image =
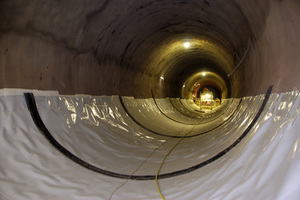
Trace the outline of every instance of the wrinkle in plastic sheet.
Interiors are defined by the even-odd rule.
[[[199,124],[200,120],[204,121],[205,118],[209,118],[209,120],[213,120],[222,115],[226,110],[230,108],[229,104],[234,100],[232,99],[227,99],[223,100],[222,104],[207,113],[202,113],[198,111],[197,112],[198,118],[191,117],[184,115],[180,112],[173,106],[168,98],[163,98],[161,99],[155,99],[157,106],[161,111],[161,112],[169,118],[180,123],[192,124],[194,125]]]
[[[130,114],[135,120],[139,122],[142,126],[152,130],[158,134],[169,136],[184,136],[188,133],[189,136],[198,135],[211,130],[221,124],[228,119],[235,110],[237,108],[239,100],[236,98],[226,111],[222,115],[217,118],[209,119],[203,117],[198,119],[198,123],[194,124],[182,124],[175,121],[169,118],[162,114],[155,104],[152,99],[132,99],[124,98],[123,100],[126,108]],[[152,109],[145,109],[146,107]]]
[[[122,163],[126,162],[131,155],[122,153],[123,151],[128,152],[135,151],[142,155],[141,158],[142,160],[147,154],[148,149],[137,151],[138,146],[133,145],[133,141],[123,140],[119,136],[123,134],[128,134],[128,131],[123,129],[116,125],[110,112],[111,107],[105,107],[103,115],[99,118],[95,117],[101,114],[95,114],[96,107],[95,110],[90,106],[86,106],[89,100],[85,100],[81,101],[84,108],[82,113],[78,112],[78,119],[81,123],[72,124],[72,128],[67,128],[59,124],[53,129],[49,129],[53,136],[69,150],[79,157],[84,158],[88,162],[95,165],[99,165],[103,168],[113,170],[120,172],[127,172],[137,164],[139,158],[137,153],[136,162],[131,163],[131,162],[126,165],[122,164]],[[57,116],[52,116],[47,119],[56,118],[59,122],[64,119],[58,119]],[[44,119],[46,126],[52,124],[46,119]],[[65,130],[66,134],[62,134],[60,130]],[[118,162],[113,161],[112,156],[113,157]],[[80,110],[81,104],[77,108]],[[64,105],[62,101],[61,106]],[[40,111],[43,113],[44,109]],[[91,116],[88,118],[85,116]],[[109,131],[107,127],[110,127]],[[39,107],[42,108],[41,104]],[[92,147],[92,152],[90,152]],[[90,111],[94,110],[94,112]]]
[[[299,110],[300,104],[299,91],[282,94],[272,94],[270,99],[258,122],[246,138],[237,146],[223,157],[207,166],[182,176],[160,180],[160,184],[167,199],[297,199],[299,195],[300,176],[299,169],[300,165],[299,136],[300,125]],[[0,193],[8,199],[51,199],[55,198],[78,199],[107,199],[113,190],[125,181],[108,177],[87,170],[67,159],[52,147],[39,132],[33,123],[22,96],[1,96],[0,100],[1,110],[1,143],[0,147],[1,153]],[[155,148],[166,142],[167,138],[154,135],[142,129],[131,120],[122,109],[117,97],[37,97],[38,109],[45,124],[58,141],[75,154],[100,167],[130,174],[136,169]],[[165,172],[190,166],[213,155],[233,141],[247,126],[253,118],[264,96],[244,97],[243,102],[233,119],[211,134],[197,137],[184,139],[178,148],[170,155],[164,168]],[[142,182],[130,181],[115,193],[112,199],[160,199],[153,182]],[[149,159],[139,170],[137,174],[152,173],[156,172],[162,158],[177,140],[172,139],[155,151]]]

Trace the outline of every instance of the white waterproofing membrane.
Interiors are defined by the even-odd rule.
[[[158,179],[162,193],[166,199],[276,199],[300,199],[300,152],[299,148],[300,132],[300,99],[298,91],[271,95],[257,121],[245,137],[239,140],[257,114],[266,95],[261,95],[239,99],[226,99],[218,109],[200,117],[191,110],[184,112],[179,106],[181,100],[171,99],[138,99],[114,96],[60,96],[53,92],[33,91],[39,114],[44,124],[55,140],[72,154],[95,167],[109,173],[105,175],[88,169],[74,161],[55,148],[36,126],[28,109],[22,92],[29,92],[25,90],[18,90],[16,94],[3,91],[0,95],[0,196],[2,200],[31,199],[143,199],[161,199],[152,176],[155,176],[164,157],[180,139],[179,144],[166,159],[160,174],[167,174],[188,169],[185,173],[178,173],[171,177]],[[206,162],[237,141],[239,143],[213,162]],[[150,180],[131,180],[132,176],[139,177],[148,177]],[[195,167],[202,163],[201,167]]]

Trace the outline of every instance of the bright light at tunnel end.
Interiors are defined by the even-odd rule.
[[[190,47],[190,43],[188,42],[186,42],[183,44],[185,48],[189,48]]]
[[[213,97],[209,94],[204,95],[207,97],[205,98],[209,98]]]

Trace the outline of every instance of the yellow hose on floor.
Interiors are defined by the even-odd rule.
[[[194,125],[192,129],[181,138],[173,147],[165,156],[156,174],[155,179],[157,188],[161,198],[164,200],[165,200],[164,196],[162,195],[158,182],[158,176],[161,170],[163,165],[164,165],[166,159],[171,153],[180,143],[187,135],[191,133],[196,126],[200,124],[200,121],[198,124]]]

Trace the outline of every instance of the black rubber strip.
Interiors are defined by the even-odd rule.
[[[144,129],[154,134],[166,137],[177,138],[190,138],[198,136],[203,135],[212,131],[216,129],[221,126],[234,116],[234,115],[240,106],[242,101],[242,97],[238,105],[234,111],[228,118],[228,119],[223,122],[217,126],[207,131],[192,135],[179,136],[173,135],[169,135],[161,133],[154,131],[153,130],[146,127],[135,119],[130,113],[127,109],[121,96],[119,96],[120,103],[122,106],[124,110],[131,119],[138,125]]]
[[[169,99],[169,100],[172,106],[180,113],[185,116],[192,118],[198,119],[200,118],[195,117],[185,113],[180,110],[175,106],[170,98]],[[180,103],[183,107],[184,110],[188,111],[190,111],[186,109],[181,102]],[[197,114],[195,113],[194,113],[192,114]]]
[[[27,106],[31,114],[33,120],[39,130],[55,148],[67,157],[78,164],[88,169],[108,176],[120,178],[127,179],[129,175],[116,173],[101,169],[90,164],[86,162],[70,152],[59,143],[57,141],[51,134],[45,126],[38,112],[34,96],[32,93],[24,93],[25,98]]]
[[[269,98],[272,91],[273,86],[270,86],[268,89],[263,102],[259,110],[254,118],[250,124],[239,138],[233,143],[228,147],[220,152],[216,155],[209,159],[196,165],[185,169],[159,175],[158,177],[162,179],[163,178],[167,178],[184,174],[194,171],[211,163],[215,161],[220,158],[226,154],[232,149],[239,143],[243,140],[242,139],[246,137],[249,132],[253,127],[264,109],[267,102]]]
[[[158,105],[153,93],[152,89],[151,88],[152,97],[154,102],[156,106],[160,112],[161,113],[166,117],[178,123],[189,125],[200,125],[200,124],[200,123],[187,123],[179,121],[170,117],[163,112],[160,108],[159,105]],[[229,108],[229,106],[227,106],[227,109],[220,114],[221,115],[217,117],[217,118],[223,115]],[[201,123],[201,125],[202,124],[207,123],[208,123],[215,120],[216,119],[212,119],[214,120],[206,121],[203,123]],[[199,120],[199,122],[203,119],[203,117],[201,118],[194,118]],[[175,109],[176,110],[181,114],[184,114],[180,112],[173,106],[175,105],[171,104]],[[190,117],[186,115],[183,115],[189,118],[193,118],[194,119],[193,117]],[[236,109],[237,111],[238,106]],[[241,103],[240,101],[239,105]],[[200,112],[202,111],[197,111]],[[214,115],[213,117],[215,117]]]
[[[152,98],[154,102],[154,103],[162,115],[163,115],[169,119],[178,123],[188,125],[198,125],[199,123],[188,123],[179,121],[170,117],[163,112],[158,105],[155,99],[152,88],[151,90]],[[196,119],[200,121],[201,119],[202,121],[202,118],[198,118],[200,119]],[[189,118],[191,118],[190,116]]]
[[[140,180],[155,180],[155,175],[130,175],[113,172],[99,168],[86,162],[70,152],[61,145],[56,140],[50,133],[45,126],[38,112],[34,96],[32,93],[24,93],[25,98],[27,105],[32,117],[34,122],[39,130],[54,147],[63,154],[70,159],[76,163],[88,169],[98,173],[112,177],[123,179]],[[158,175],[158,179],[168,178],[185,174],[194,171],[215,161],[226,154],[240,142],[249,132],[254,125],[261,114],[268,100],[272,90],[272,86],[270,86],[265,96],[265,98],[259,110],[254,118],[250,124],[240,137],[232,144],[228,147],[211,158],[194,166],[185,169],[163,174]]]
[[[187,106],[183,104],[181,100],[179,100],[180,103],[184,109],[188,111],[194,113],[192,114],[196,114],[198,113],[192,112],[196,110],[189,105],[187,105]],[[185,100],[186,100],[186,99],[185,98]],[[187,102],[187,104],[188,104],[188,103]]]

